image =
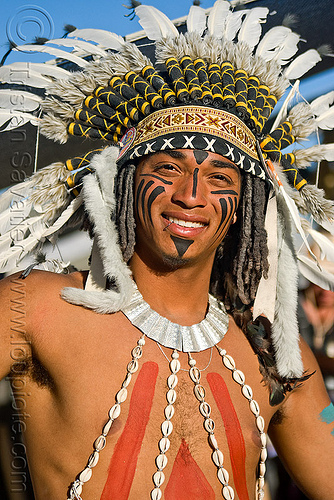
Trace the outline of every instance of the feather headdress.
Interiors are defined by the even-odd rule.
[[[27,77],[24,63],[16,63],[0,68],[0,82],[11,82],[11,89],[0,89],[0,119],[1,131],[15,128],[28,121],[38,127],[38,132],[63,144],[72,135],[104,140],[111,148],[91,152],[61,164],[55,163],[38,172],[28,181],[11,189],[0,197],[0,224],[1,272],[10,271],[28,253],[41,246],[46,239],[53,238],[66,227],[82,220],[84,207],[95,227],[95,240],[91,266],[104,275],[102,281],[94,271],[93,282],[101,288],[97,291],[64,290],[65,300],[103,312],[116,311],[128,301],[130,273],[122,258],[112,215],[115,208],[112,186],[117,168],[130,160],[162,149],[189,148],[213,151],[229,158],[242,169],[270,184],[275,195],[269,204],[266,225],[271,236],[269,243],[269,259],[271,271],[266,279],[262,278],[254,305],[254,318],[264,313],[272,323],[272,335],[278,372],[283,377],[300,377],[303,371],[298,348],[298,334],[295,316],[297,263],[304,274],[327,288],[334,289],[333,275],[322,271],[316,260],[295,253],[291,237],[292,226],[299,232],[307,248],[311,237],[328,259],[333,259],[333,244],[318,237],[302,216],[310,213],[315,220],[332,231],[334,225],[334,208],[318,188],[308,185],[299,172],[313,161],[334,160],[334,145],[299,148],[286,155],[284,149],[300,139],[306,138],[318,128],[334,129],[333,92],[316,99],[310,104],[303,101],[291,106],[299,95],[298,80],[321,59],[320,52],[312,49],[296,57],[300,36],[285,26],[274,27],[261,36],[269,11],[264,7],[232,11],[230,2],[217,0],[209,11],[193,5],[185,22],[187,33],[180,34],[174,23],[156,8],[136,3],[135,11],[148,39],[155,45],[155,63],[148,58],[144,48],[128,42],[114,33],[94,29],[73,30],[66,38],[51,40],[41,45],[15,47],[17,51],[38,51],[54,55],[55,59],[43,64],[31,63]],[[267,122],[276,104],[290,85],[292,89],[271,130]],[[116,280],[117,291],[102,291],[107,278]],[[19,203],[23,217],[13,225],[11,214]],[[65,61],[74,65],[76,71],[70,71],[59,65]],[[24,100],[24,106],[18,104],[18,92]],[[22,83],[28,87],[21,92]],[[265,307],[261,298],[266,297]],[[102,265],[94,265],[100,259]]]

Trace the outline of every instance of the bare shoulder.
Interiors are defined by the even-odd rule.
[[[31,353],[30,347],[33,343],[36,335],[43,331],[43,318],[52,317],[57,321],[57,315],[61,316],[69,305],[61,299],[61,290],[65,287],[83,288],[86,277],[86,273],[77,272],[66,275],[57,274],[49,272],[36,270],[31,272],[27,278],[21,279],[21,273],[13,274],[0,281],[0,303],[1,311],[0,334],[0,347],[2,359],[4,363],[1,368],[1,376],[5,376],[13,361],[13,356],[8,354],[12,351],[12,347],[15,342],[19,345],[25,341],[25,357],[29,357]]]

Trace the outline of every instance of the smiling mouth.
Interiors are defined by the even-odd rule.
[[[189,228],[199,228],[204,227],[207,225],[206,224],[198,222],[191,221],[187,221],[173,217],[169,217],[164,215],[164,218],[169,221],[170,224],[174,223],[182,227]]]

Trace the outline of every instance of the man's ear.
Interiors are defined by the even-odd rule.
[[[237,215],[238,214],[234,213],[232,221],[232,224],[235,224],[237,220]]]

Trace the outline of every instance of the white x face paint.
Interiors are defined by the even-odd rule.
[[[206,151],[183,149],[160,152],[143,158],[136,169],[134,197],[136,224],[136,252],[143,252],[147,255],[151,255],[154,260],[176,259],[181,264],[209,259],[213,261],[216,249],[221,242],[233,220],[233,216],[239,203],[241,184],[241,175],[238,167],[229,160],[217,154]]]

